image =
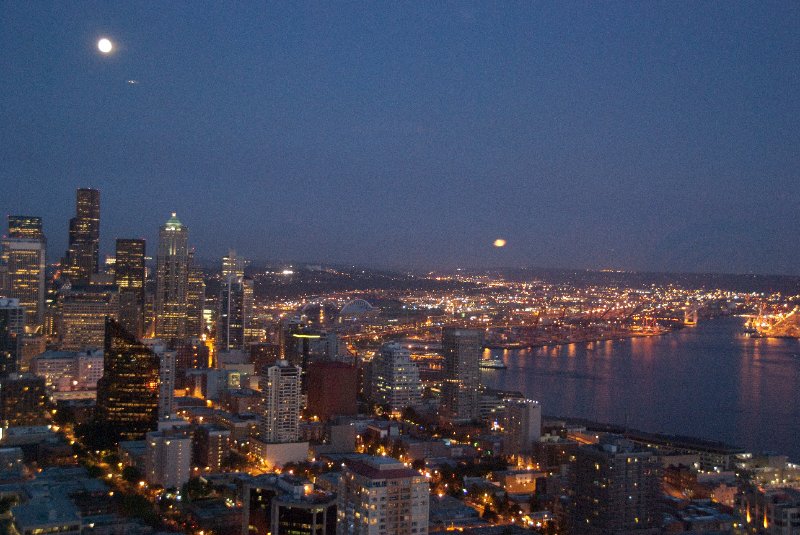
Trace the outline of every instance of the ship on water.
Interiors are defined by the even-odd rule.
[[[488,357],[480,360],[479,364],[480,368],[489,369],[506,369],[507,367],[501,358],[497,357]]]

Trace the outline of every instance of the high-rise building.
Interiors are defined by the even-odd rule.
[[[541,436],[541,405],[536,401],[523,398],[504,398],[505,413],[503,422],[504,434],[504,453],[507,455],[532,454],[534,442],[538,441]]]
[[[204,312],[206,301],[206,285],[204,280],[203,271],[199,266],[195,265],[193,251],[190,251],[189,258],[189,267],[187,289],[187,309],[186,332],[187,337],[192,338],[201,338],[205,333],[205,325]]]
[[[47,398],[44,379],[30,374],[22,374],[12,373],[0,379],[0,427],[29,426],[43,425],[47,423],[46,414],[46,402]]]
[[[336,498],[334,494],[317,489],[308,481],[297,477],[286,475],[279,476],[267,474],[246,480],[243,488],[242,535],[259,535],[264,533],[303,535],[336,535]]]
[[[114,281],[119,291],[119,324],[138,339],[144,335],[145,284],[146,271],[145,262],[145,239],[116,239],[116,247],[114,269]]]
[[[155,429],[158,419],[159,397],[159,357],[147,347],[138,341],[115,321],[109,319],[106,324],[105,343],[104,376],[98,381],[96,414],[98,423],[107,425],[116,436],[126,440],[137,440],[143,438],[146,433]]]
[[[465,329],[454,327],[444,327],[442,337],[442,345],[444,360],[444,375],[442,389],[442,407],[446,415],[454,421],[469,421],[479,418],[480,361],[483,342],[483,332],[479,330]]]
[[[0,298],[0,377],[19,370],[19,363],[21,350],[22,340],[24,333],[25,317],[24,310],[19,304],[19,299],[14,299]]]
[[[9,295],[10,291],[10,285],[8,273],[8,266],[5,259],[3,254],[4,250],[2,243],[0,243],[0,296],[4,296]]]
[[[30,331],[40,331],[44,323],[45,299],[45,281],[46,241],[42,231],[41,218],[32,216],[8,216],[9,237],[2,240],[0,248],[0,261],[5,267],[5,290],[0,286],[0,292],[5,292],[5,296],[18,299],[26,314],[26,325]]]
[[[172,216],[160,230],[157,258],[155,309],[155,337],[171,342],[185,338],[187,334],[186,326],[188,302],[188,277],[189,265],[188,232],[173,212]]]
[[[191,434],[187,429],[175,428],[166,430],[147,432],[146,437],[145,475],[148,482],[153,485],[160,485],[165,488],[180,489],[191,478],[192,438]]]
[[[194,436],[194,461],[197,466],[204,467],[213,472],[221,470],[226,458],[230,452],[231,431],[223,426],[212,424],[205,424],[197,427]]]
[[[210,353],[209,349],[202,340],[193,338],[177,346],[176,351],[175,376],[175,388],[180,390],[189,387],[195,383],[187,378],[187,372],[194,369],[205,369],[209,368],[209,359]]]
[[[20,348],[17,360],[17,371],[21,373],[31,372],[30,365],[34,357],[44,352],[47,347],[46,337],[40,334],[26,333],[21,337]]]
[[[401,411],[408,407],[416,407],[420,404],[422,395],[422,387],[417,364],[411,360],[410,351],[397,342],[391,342],[383,345],[372,362],[373,397],[375,402],[388,406],[390,411]]]
[[[58,335],[59,349],[67,351],[78,351],[86,349],[95,349],[104,347],[106,335],[106,319],[116,319],[118,314],[118,296],[115,286],[88,285],[84,286],[64,287],[59,294]]]
[[[407,467],[401,461],[388,457],[373,457],[366,460],[352,461],[344,468],[339,487],[337,502],[338,526],[337,531],[338,535],[416,535],[428,533],[429,513],[429,486],[426,478],[417,471]]]
[[[230,276],[223,283],[220,293],[217,327],[215,343],[217,351],[246,350],[247,340],[246,334],[252,317],[253,305],[253,280],[242,277]]]
[[[42,218],[37,216],[15,215],[8,215],[8,237],[13,238],[40,240],[44,240]]]
[[[76,216],[70,220],[69,229],[69,244],[62,270],[68,277],[73,284],[89,284],[91,276],[98,273],[99,267],[100,204],[100,192],[94,189],[82,188],[77,190],[76,209]]]
[[[169,350],[157,351],[159,359],[159,419],[167,419],[174,413],[174,396],[175,384],[176,362],[176,351]]]
[[[602,437],[600,443],[581,447],[577,450],[572,471],[572,501],[569,513],[570,533],[583,534],[605,534],[658,533],[657,508],[659,493],[658,463],[652,452],[635,447],[633,443],[618,437]]]
[[[288,443],[297,442],[299,437],[299,423],[301,404],[301,369],[297,366],[290,365],[287,361],[281,360],[261,372],[259,385],[262,396],[260,412],[260,439],[266,443]]]
[[[341,362],[330,361],[332,362],[312,362],[309,366],[306,377],[308,382],[307,397],[307,413],[326,421],[335,416],[355,415],[358,411],[357,397],[358,387],[358,370],[355,366]]]
[[[224,281],[231,277],[244,277],[244,272],[247,262],[244,258],[238,256],[235,250],[231,249],[228,254],[222,258],[221,275],[221,279]]]

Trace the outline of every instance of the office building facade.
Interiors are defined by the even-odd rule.
[[[374,399],[376,403],[387,406],[390,411],[401,411],[406,408],[419,406],[422,396],[422,385],[420,380],[418,366],[411,359],[410,351],[397,342],[392,342],[383,345],[371,364],[373,365],[372,375]]]
[[[145,326],[144,319],[145,310],[146,244],[144,239],[116,239],[116,247],[114,269],[114,280],[119,292],[119,309],[118,320],[121,326],[134,336],[140,339],[143,335]]]
[[[115,321],[108,320],[106,326],[104,366],[104,376],[98,381],[96,414],[98,423],[107,425],[116,436],[124,440],[139,440],[148,432],[156,428],[158,418],[159,400],[159,357],[147,347],[138,341]]]
[[[260,413],[260,439],[266,443],[290,443],[297,442],[299,437],[299,422],[302,399],[301,394],[301,369],[297,366],[290,365],[287,361],[283,360],[261,371],[259,386],[262,395]]]
[[[479,330],[445,327],[442,334],[442,347],[444,359],[444,375],[442,387],[442,408],[445,415],[454,421],[468,421],[478,419],[480,415],[479,410],[480,372],[479,364],[483,343],[483,332]]]
[[[76,216],[70,220],[69,229],[69,246],[62,267],[63,274],[67,276],[73,284],[89,284],[92,276],[98,273],[99,269],[100,206],[100,193],[97,189],[82,188],[77,190],[76,203]]]
[[[8,297],[18,299],[20,305],[25,309],[26,325],[31,332],[42,330],[44,324],[45,302],[45,284],[46,240],[43,233],[41,218],[32,216],[13,216],[8,216],[8,237],[3,239],[0,248],[0,264],[3,264],[5,281],[0,289],[0,297]]]
[[[19,362],[21,357],[22,345],[22,337],[24,336],[25,316],[24,310],[20,305],[18,299],[0,298],[0,377],[19,370]]]
[[[155,331],[156,337],[169,342],[185,338],[187,334],[186,328],[188,301],[188,277],[189,265],[188,230],[177,218],[173,212],[172,216],[160,230],[157,258],[155,307]]]
[[[416,535],[428,533],[429,511],[429,485],[427,479],[418,472],[405,466],[401,461],[387,457],[373,457],[366,460],[352,461],[343,469],[337,501],[338,527],[337,534],[342,535]]]

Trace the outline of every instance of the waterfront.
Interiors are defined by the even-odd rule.
[[[800,341],[793,339],[755,339],[742,336],[743,318],[727,317],[706,322],[662,336],[546,347],[526,350],[491,350],[492,355],[501,357],[507,366],[507,370],[482,370],[483,383],[488,387],[519,391],[542,402],[544,414],[584,418],[627,426],[647,431],[694,436],[727,442],[754,451],[772,451],[789,455],[792,460],[800,459]]]

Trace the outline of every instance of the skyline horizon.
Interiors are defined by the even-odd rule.
[[[220,261],[231,249],[250,263],[271,264],[295,264],[364,267],[372,269],[402,272],[470,270],[496,270],[533,269],[567,271],[611,272],[637,274],[696,275],[714,275],[780,277],[800,277],[800,272],[733,271],[679,270],[652,268],[639,269],[626,266],[595,265],[589,266],[542,264],[531,262],[514,265],[510,264],[478,264],[468,265],[460,263],[448,265],[418,265],[395,263],[381,263],[368,260],[355,262],[349,259],[334,259],[314,258],[308,259],[284,257],[255,256],[243,253],[239,247],[217,247],[216,256],[198,250],[192,242],[192,226],[184,223],[189,232],[189,245],[196,255],[195,258],[202,267],[207,267],[214,262]],[[115,243],[117,239],[141,239],[157,248],[159,227],[155,230],[150,232],[151,236],[131,234],[108,237],[103,232],[103,211],[102,191],[98,189],[101,193],[100,255],[103,259],[113,257],[115,253]],[[63,238],[57,239],[63,242],[63,248],[51,248],[53,241],[48,232],[47,218],[36,213],[10,212],[5,215],[6,219],[12,216],[30,216],[42,218],[43,231],[47,242],[46,254],[49,268],[56,265],[63,259],[63,254],[56,254],[60,249],[66,252],[69,221],[67,217],[63,230]],[[181,217],[177,212],[169,212],[164,222],[175,213],[180,221]],[[147,252],[147,258],[154,263],[156,256]],[[3,237],[7,232],[7,222],[4,221]],[[490,243],[487,247],[501,250]],[[91,186],[83,186],[79,188],[97,189]]]
[[[624,274],[655,275],[700,275],[745,276],[800,278],[800,273],[715,271],[652,269],[639,269],[622,266],[586,266],[537,264],[532,262],[522,264],[470,265],[457,264],[446,266],[396,264],[388,263],[384,264],[367,261],[354,262],[350,260],[314,258],[310,259],[251,256],[234,247],[225,247],[217,251],[217,256],[201,253],[192,242],[192,226],[184,223],[189,233],[189,246],[195,255],[195,259],[201,267],[208,268],[215,262],[221,262],[223,256],[232,250],[247,261],[249,267],[255,263],[265,265],[323,265],[393,271],[397,273],[412,273],[417,276],[419,271],[444,272],[459,270],[536,270],[603,272]],[[115,243],[117,239],[141,239],[157,248],[158,238],[141,235],[123,235],[104,238],[103,227],[102,191],[92,186],[82,186],[76,189],[97,189],[101,193],[100,242],[100,255],[102,259],[111,258],[115,256]],[[55,256],[54,251],[67,249],[66,238],[62,248],[51,248],[53,241],[48,232],[47,218],[35,213],[10,212],[5,215],[3,238],[7,233],[7,218],[13,216],[30,216],[42,218],[43,232],[47,243],[46,254],[48,268],[58,265],[63,258],[63,253]],[[155,263],[156,255],[147,252],[148,265]],[[64,237],[68,236],[69,218],[67,218],[63,231]],[[176,212],[169,212],[165,221],[176,214],[179,221],[182,217]],[[158,234],[158,228],[150,234]]]
[[[185,218],[198,251],[249,250],[251,257],[315,258],[394,265],[431,266],[537,264],[677,272],[796,273],[800,262],[798,207],[800,196],[797,113],[800,45],[795,24],[800,8],[792,2],[775,2],[767,9],[741,4],[553,4],[467,2],[437,5],[328,6],[263,4],[224,10],[165,3],[154,13],[129,4],[69,4],[47,7],[11,4],[3,19],[0,45],[6,52],[1,72],[0,135],[9,142],[0,146],[0,213],[42,213],[54,248],[63,249],[63,224],[72,216],[73,184],[88,181],[104,193],[104,236],[153,236],[172,210]],[[97,50],[100,37],[110,40],[111,51]],[[500,250],[490,244],[500,237],[508,243]]]

